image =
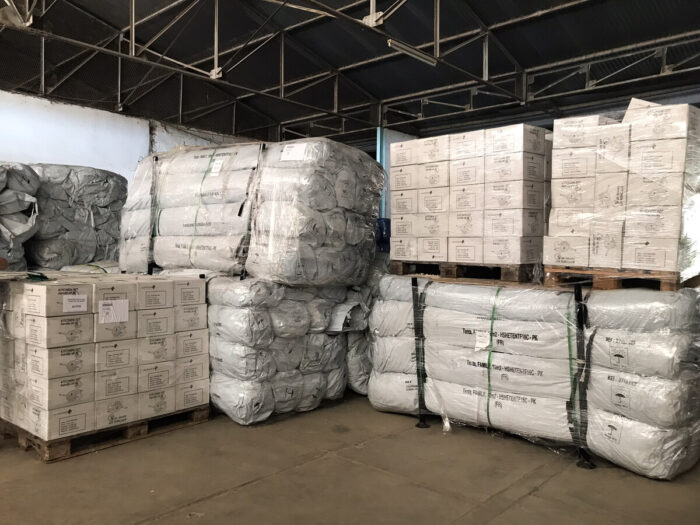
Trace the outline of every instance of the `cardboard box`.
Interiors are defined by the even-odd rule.
[[[607,221],[601,222],[595,221],[591,223],[590,236],[590,260],[589,265],[593,267],[618,269],[622,267],[623,227],[625,222],[621,221]]]
[[[566,179],[554,179],[551,181],[552,201],[553,208],[560,208],[593,207],[595,203],[596,191],[596,178],[568,178]]]
[[[483,235],[490,237],[496,237],[523,236],[527,237],[544,235],[544,212],[541,210],[515,209],[513,210],[484,210]]]
[[[485,157],[485,182],[495,182],[525,180],[537,182],[543,182],[545,178],[544,156],[530,153],[517,152],[515,153],[507,153],[495,155],[489,155]]]
[[[485,147],[484,151],[485,155],[513,152],[519,152],[523,151],[540,155],[544,155],[545,151],[544,137],[546,130],[543,128],[532,126],[525,124],[516,124],[497,128],[485,129]]]
[[[169,388],[144,392],[139,394],[139,419],[147,419],[164,415],[175,411],[176,399],[175,386]]]
[[[91,283],[93,300],[92,308],[92,312],[99,314],[103,317],[109,317],[115,309],[119,310],[126,309],[127,311],[136,309],[137,305],[137,287],[136,283],[117,279],[111,279],[106,276],[100,275],[100,280]],[[115,303],[118,301],[123,301],[123,303]]]
[[[483,239],[480,237],[450,237],[448,240],[448,262],[470,264],[483,264]]]
[[[82,283],[58,283],[50,281],[42,282],[26,282],[23,289],[25,308],[27,314],[45,317],[68,315],[73,315],[92,312],[92,287],[88,284]]]
[[[623,123],[629,123],[631,114],[636,110],[644,108],[661,106],[660,104],[651,102],[636,98],[631,98],[629,103],[625,114],[623,118]]]
[[[417,209],[418,213],[440,213],[449,211],[450,195],[450,187],[443,187],[441,188],[431,188],[418,190],[418,204]]]
[[[28,371],[34,376],[48,379],[95,372],[95,349],[92,343],[49,349],[33,345],[27,345],[25,349]]]
[[[418,214],[391,214],[391,237],[413,237],[417,236],[416,219]]]
[[[450,202],[449,207],[451,212],[458,212],[480,210],[484,209],[485,184],[474,184],[450,188]]]
[[[596,216],[593,208],[552,208],[550,215],[548,227],[548,232],[549,236],[558,237],[589,237],[590,233],[590,225],[592,221]]]
[[[630,128],[629,124],[612,124],[598,127],[598,133],[596,164],[596,173],[610,173],[627,171],[629,167],[630,137]]]
[[[628,178],[627,201],[627,205],[631,207],[642,206],[681,206],[683,202],[684,186],[685,177],[681,174],[673,174],[643,175],[634,173],[630,173]]]
[[[25,338],[28,343],[38,346],[49,348],[74,345],[92,342],[93,336],[93,314],[88,314],[51,317],[42,317],[31,315],[25,315]]]
[[[543,261],[545,265],[589,267],[589,237],[543,237]]]
[[[394,143],[390,145],[390,161],[391,166],[396,166],[425,163],[438,161],[449,160],[449,137],[445,134],[444,136],[432,137],[401,142]]]
[[[590,115],[586,116],[562,118],[563,119],[555,119],[553,123],[553,149],[568,148],[595,147],[597,144],[597,127],[615,123],[615,120],[599,115]]]
[[[137,339],[138,359],[138,364],[141,365],[167,361],[175,361],[177,354],[176,335],[153,336],[139,339]],[[196,332],[182,332],[186,334],[203,332],[200,330]]]
[[[171,308],[174,303],[174,285],[173,281],[168,279],[148,278],[142,278],[142,280],[137,280],[137,306],[139,310],[153,309],[158,308]]]
[[[143,310],[137,312],[137,337],[139,338],[152,336],[173,334],[175,326],[174,313],[174,308],[159,308],[161,309]]]
[[[626,234],[623,240],[623,268],[630,269],[643,269],[665,271],[679,271],[678,264],[679,242],[677,238],[633,237]]]
[[[101,400],[120,396],[136,394],[138,391],[138,367],[130,366],[130,367],[111,369],[113,370],[105,370],[95,373],[95,400]]]
[[[448,237],[482,237],[484,232],[484,210],[473,211],[449,212],[449,220]],[[449,249],[448,251],[448,260],[449,258]]]
[[[596,147],[582,147],[580,148],[569,148],[552,151],[552,179],[594,177],[596,166]]]
[[[437,162],[420,164],[416,167],[417,187],[419,189],[441,187],[449,186],[449,162],[445,161],[441,162]]]
[[[176,401],[176,410],[184,410],[209,404],[209,382],[208,378],[203,380],[180,384],[175,387]]]
[[[418,211],[418,190],[413,190],[391,191],[390,198],[390,206],[392,215],[399,215],[417,213]]]
[[[192,305],[183,305],[174,307],[175,330],[176,332],[196,330],[207,328],[207,304],[194,304]]]
[[[45,410],[35,406],[30,406],[28,411],[27,424],[26,430],[40,438],[47,441],[57,439],[93,431],[95,427],[95,419],[94,402],[80,404],[53,410]]]
[[[425,238],[417,238],[417,261],[436,262],[447,261],[447,237],[429,237]]]
[[[448,212],[443,213],[421,213],[416,215],[416,236],[421,237],[431,237],[446,236],[448,235],[449,225]]]
[[[418,139],[414,140],[392,143],[390,146],[390,165],[393,167],[419,163],[420,149],[420,143]]]
[[[172,361],[161,362],[143,365],[139,365],[138,370],[138,392],[144,392],[154,390],[158,390],[170,387],[176,385],[176,362]]]
[[[698,159],[699,152],[688,147],[689,140],[682,138],[681,139],[649,140],[633,142],[630,149],[630,172],[635,174],[657,176],[663,174],[681,174],[688,172],[697,174],[700,170],[700,163]]]
[[[543,209],[544,200],[543,183],[539,182],[521,181],[510,181],[506,182],[494,182],[485,184],[484,209]]]
[[[484,264],[495,264],[499,265],[508,264],[525,264],[542,262],[542,237],[483,237],[483,252]]]
[[[458,186],[462,186],[472,184],[479,184],[484,182],[485,161],[483,156],[469,158],[451,161],[449,165],[449,186],[453,187]]]
[[[410,189],[414,189],[418,187],[417,175],[418,165],[416,164],[410,164],[412,165],[394,166],[392,165],[389,172],[389,179],[390,189],[394,191],[400,191]]]
[[[552,167],[553,145],[553,133],[548,131],[545,135],[545,156],[544,154],[545,162],[545,181],[551,180],[552,176]]]
[[[417,252],[418,243],[416,238],[400,238],[390,237],[390,257],[392,260],[415,261],[418,259],[418,250]]]
[[[595,180],[595,200],[594,205],[596,213],[609,217],[618,216],[620,220],[623,219],[624,211],[627,203],[628,183],[628,175],[626,171],[621,173],[615,173],[597,174]]]
[[[138,394],[134,394],[101,400],[95,402],[95,426],[96,430],[123,425],[139,420],[139,398]]]
[[[207,329],[188,332],[180,332],[175,335],[176,339],[176,357],[179,358],[202,354],[209,354],[209,330]]]
[[[6,310],[1,312],[3,325],[7,331],[6,334],[9,338],[16,339],[25,339],[24,314],[17,311],[12,311]]]
[[[116,341],[132,339],[136,339],[137,329],[137,311],[126,311],[126,316],[117,315],[111,318],[115,322],[101,322],[100,314],[94,314],[94,342]]]
[[[177,384],[186,383],[203,380],[209,378],[209,356],[206,354],[197,354],[199,355],[190,356],[176,359],[175,366],[176,382]]]
[[[450,160],[478,157],[484,155],[484,147],[485,133],[483,129],[481,130],[472,131],[450,135],[449,140]]]
[[[650,237],[657,238],[678,239],[680,235],[681,227],[682,208],[677,206],[642,206],[638,207],[628,207],[626,214],[625,235],[631,237],[637,237],[641,238]]]
[[[202,278],[190,278],[184,279],[173,277],[174,295],[174,306],[179,306],[197,304],[206,304],[206,279]]]
[[[697,136],[700,129],[700,111],[696,108],[687,104],[679,104],[675,105],[664,105],[628,110],[624,119],[631,124],[631,141],[683,138]]]
[[[29,402],[38,407],[48,410],[94,401],[95,393],[95,378],[93,373],[89,373],[51,379],[42,378],[28,373],[27,378],[27,392]]]
[[[24,282],[20,281],[10,281],[6,280],[4,281],[0,281],[0,309],[5,310],[15,310],[15,300],[16,296],[20,301],[23,301]]]
[[[136,366],[138,363],[138,339],[130,339],[132,340],[101,342],[95,343],[95,371],[103,371]]]

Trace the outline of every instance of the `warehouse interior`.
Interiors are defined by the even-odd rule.
[[[422,520],[438,523],[697,523],[700,512],[700,217],[700,3],[680,0],[155,0],[0,0],[0,514],[15,523],[393,523]]]

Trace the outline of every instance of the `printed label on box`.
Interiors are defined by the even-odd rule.
[[[102,324],[111,323],[124,323],[129,321],[129,303],[128,299],[121,299],[119,300],[113,300],[99,301],[99,306],[98,323]]]
[[[88,296],[80,294],[78,295],[63,295],[63,313],[74,313],[87,312],[87,302]]]

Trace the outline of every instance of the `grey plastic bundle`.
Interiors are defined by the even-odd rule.
[[[39,267],[59,269],[65,266],[86,264],[96,260],[114,260],[118,259],[120,220],[121,211],[127,196],[127,181],[124,177],[108,171],[87,167],[42,164],[32,166],[38,175],[40,182],[37,199],[40,212],[37,221],[37,231],[27,247],[27,255],[30,262]]]
[[[209,302],[210,352],[212,375],[212,401],[235,421],[246,425],[267,419],[272,413],[299,412],[315,409],[324,399],[339,399],[343,394],[347,381],[346,357],[348,341],[345,333],[328,333],[333,306],[345,300],[345,290],[341,288],[312,288],[296,289],[259,279],[244,279],[218,276],[209,282]]]
[[[696,291],[664,292],[637,290],[592,291],[586,297],[587,325],[578,331],[573,294],[546,289],[448,284],[417,280],[419,316],[414,316],[414,295],[410,278],[387,276],[380,281],[380,299],[373,305],[370,321],[372,371],[369,381],[369,401],[379,410],[418,414],[421,387],[425,410],[441,415],[445,422],[496,428],[531,439],[589,448],[594,453],[644,476],[669,479],[694,466],[700,455],[700,377],[697,366],[697,295]],[[424,363],[425,382],[420,386],[418,362]],[[423,337],[416,338],[417,322]]]
[[[383,174],[379,165],[366,154],[348,146],[325,139],[306,139],[269,145],[263,150],[261,165],[254,182],[255,196],[250,247],[246,268],[251,275],[289,285],[317,286],[330,285],[358,285],[364,282],[374,255],[374,228],[383,181]]]
[[[8,261],[8,271],[19,271],[27,269],[23,244],[34,235],[37,229],[37,217],[38,209],[36,196],[39,186],[39,178],[35,171],[28,165],[13,163],[0,163],[0,256]]]

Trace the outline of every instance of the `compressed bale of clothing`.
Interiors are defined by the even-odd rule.
[[[382,168],[366,154],[353,148],[325,139],[307,139],[298,141],[268,145],[261,153],[261,163],[253,184],[256,196],[253,213],[250,248],[245,267],[251,275],[290,285],[320,286],[325,285],[359,285],[366,279],[369,266],[374,256],[374,225],[377,215],[383,180]]]
[[[109,260],[118,258],[121,212],[127,197],[127,179],[109,171],[86,167],[42,164],[32,166],[39,177],[40,183],[36,196],[40,211],[37,222],[37,231],[27,247],[27,255],[31,262],[37,266],[56,269],[69,265],[89,263],[94,260]]]
[[[275,400],[270,382],[261,382],[240,380],[214,371],[211,376],[210,383],[210,396],[212,403],[234,421],[242,425],[249,425],[266,420],[273,412],[275,408]]]
[[[38,228],[38,206],[36,196],[40,182],[38,175],[30,166],[17,163],[6,163],[0,162],[0,256],[8,262],[8,271],[19,271],[26,270],[25,250],[23,244],[29,240],[36,232]]]
[[[390,373],[382,373],[372,370],[368,383],[368,398],[370,402],[375,409],[380,411],[413,414],[418,414],[418,394],[419,386],[416,374]]]
[[[127,198],[122,211],[121,220],[119,252],[119,262],[121,270],[128,273],[148,273],[149,263],[153,262],[152,243],[152,237],[154,210],[155,156],[147,156],[138,163],[133,177],[129,185]]]
[[[347,363],[347,380],[349,388],[358,394],[367,395],[369,378],[372,368],[372,364],[370,354],[370,343],[366,331],[350,332],[347,335],[348,340]]]
[[[209,312],[211,366],[223,382],[226,377],[238,382],[259,382],[269,385],[274,402],[273,412],[278,413],[309,411],[317,407],[323,399],[337,399],[342,397],[347,382],[346,364],[347,334],[326,332],[332,308],[337,302],[345,299],[346,291],[340,288],[329,287],[294,289],[264,280],[216,277],[208,285],[210,303]],[[239,396],[245,396],[245,390]],[[259,391],[252,389],[253,394]]]
[[[239,259],[244,256],[244,249],[245,235],[227,235],[223,236],[170,236],[156,237],[153,241],[154,259],[157,264],[166,269],[175,268],[205,268],[210,270],[221,271],[228,274],[240,272],[243,267]]]

